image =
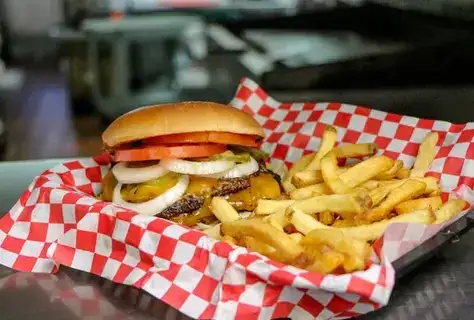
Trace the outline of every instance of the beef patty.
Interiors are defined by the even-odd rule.
[[[182,214],[191,213],[201,208],[204,203],[205,197],[190,194],[186,195],[176,202],[157,215],[157,216],[162,218],[169,219],[173,218]],[[218,183],[212,190],[211,196],[224,196],[235,193],[246,189],[250,187],[250,177],[245,177],[243,178],[221,179]]]

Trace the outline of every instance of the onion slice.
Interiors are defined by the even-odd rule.
[[[238,178],[251,175],[259,170],[259,166],[257,162],[254,158],[250,157],[250,161],[245,163],[239,164],[225,173],[221,178],[225,179],[232,178]]]
[[[152,216],[158,214],[174,203],[180,199],[180,198],[185,192],[189,184],[189,177],[185,175],[182,175],[176,185],[159,196],[149,201],[141,203],[133,203],[127,202],[122,198],[121,193],[122,183],[118,183],[115,188],[113,195],[113,202],[121,207],[129,209],[135,211],[141,215]]]
[[[259,170],[259,166],[257,162],[254,158],[250,157],[250,161],[249,162],[243,163],[236,165],[231,169],[225,172],[216,174],[207,175],[203,175],[203,177],[213,178],[218,179],[223,179],[238,178],[247,176],[251,175]]]
[[[170,171],[183,174],[198,175],[206,175],[219,173],[227,171],[236,165],[233,161],[219,160],[215,161],[199,162],[190,161],[178,159],[163,159],[160,163],[163,167]]]
[[[132,168],[127,166],[126,162],[119,162],[111,169],[114,175],[118,182],[125,184],[141,183],[147,181],[159,178],[169,172],[168,170],[159,164],[157,164],[145,167]]]

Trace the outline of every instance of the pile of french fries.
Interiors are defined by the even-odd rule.
[[[204,231],[209,236],[236,245],[245,247],[280,262],[324,274],[335,274],[348,273],[366,268],[371,251],[371,243],[380,237],[391,223],[442,224],[462,212],[467,203],[461,199],[452,199],[443,204],[441,197],[441,188],[436,178],[425,176],[435,156],[435,149],[438,139],[437,133],[429,133],[422,142],[412,170],[404,167],[404,162],[377,155],[378,147],[373,143],[336,145],[336,128],[327,125],[318,151],[304,156],[295,163],[284,179],[283,187],[288,195],[287,200],[260,200],[256,209],[245,219],[222,197],[214,197],[211,202],[211,210],[220,222]],[[357,159],[352,165],[339,166],[340,160]]]

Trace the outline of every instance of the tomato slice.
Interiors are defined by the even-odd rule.
[[[137,161],[158,160],[168,158],[175,158],[179,159],[184,158],[195,158],[206,157],[225,152],[226,150],[226,146],[217,144],[203,144],[199,145],[192,145],[170,146],[149,146],[141,148],[129,149],[117,149],[115,152],[115,161],[123,161],[127,162],[132,161]]]
[[[230,144],[251,147],[257,147],[258,145],[257,137],[250,135],[239,134],[223,132],[197,132],[193,133],[183,133],[149,138],[144,141],[146,145],[180,144],[187,143],[207,143]]]

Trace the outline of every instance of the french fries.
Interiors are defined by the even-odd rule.
[[[292,240],[297,244],[301,243],[299,242],[305,237],[300,233],[292,233],[289,235]]]
[[[244,237],[253,237],[268,244],[276,249],[280,261],[290,264],[293,264],[294,260],[303,253],[303,250],[299,244],[295,244],[292,238],[286,233],[276,228],[271,225],[260,220],[252,219],[243,219],[235,221],[222,223],[221,231],[225,236],[230,236],[238,241]]]
[[[379,185],[379,181],[375,180],[368,180],[360,185],[359,187],[363,188],[369,191],[372,190],[376,189]]]
[[[451,199],[446,202],[439,210],[435,211],[436,221],[433,223],[437,224],[441,224],[449,220],[455,216],[460,212],[461,212],[466,204],[465,200],[459,199]]]
[[[320,170],[306,170],[296,173],[292,178],[292,182],[295,187],[300,188],[323,182],[323,179],[322,174]]]
[[[306,235],[313,230],[318,229],[325,228],[329,228],[326,225],[313,218],[313,217],[297,209],[291,209],[287,214],[287,219],[301,234]]]
[[[328,195],[332,193],[330,188],[326,185],[326,184],[322,183],[321,184],[317,184],[310,186],[298,189],[293,190],[290,194],[291,199],[297,200],[301,200],[309,198],[315,196],[324,195]]]
[[[389,171],[394,167],[394,161],[386,157],[382,156],[375,156],[368,159],[357,164],[342,174],[341,173],[340,178],[348,187],[352,188],[360,185],[376,177],[379,175]]]
[[[319,213],[319,218],[318,218],[320,222],[326,225],[332,225],[336,219],[335,214],[329,211],[326,211]]]
[[[241,219],[237,211],[222,197],[214,197],[211,202],[211,210],[218,220],[222,222],[228,222],[237,220]]]
[[[426,188],[426,184],[424,182],[413,180],[409,180],[398,187],[390,191],[382,202],[377,206],[367,211],[356,216],[355,221],[364,221],[373,222],[382,220],[387,218],[397,204],[412,199],[416,198],[422,195]]]
[[[354,194],[345,194],[343,195],[333,195],[319,196],[299,201],[290,206],[288,210],[299,210],[305,213],[318,213],[327,211],[336,213],[345,217],[355,217],[353,216],[364,212],[369,208],[368,203],[365,202],[364,199]]]
[[[387,180],[394,179],[397,175],[400,170],[404,169],[403,166],[403,161],[399,160],[395,160],[393,165],[392,168],[386,171],[381,173],[374,178],[377,180]]]
[[[317,229],[312,231],[305,237],[301,240],[300,244],[304,247],[311,246],[326,245],[331,249],[348,257],[350,259],[344,259],[343,262],[344,268],[346,272],[350,272],[363,269],[370,254],[370,245],[365,241],[346,235],[342,229],[330,228],[326,228],[324,229]]]
[[[438,141],[438,134],[434,132],[430,132],[424,139],[419,148],[418,154],[415,160],[414,166],[410,174],[410,177],[415,177],[419,178],[424,177],[430,166],[435,157],[436,153],[435,147]]]
[[[291,205],[296,202],[293,200],[268,200],[260,199],[254,212],[258,215],[269,215],[277,212],[282,209],[285,209]]]
[[[331,126],[326,126],[325,130],[324,130],[320,147],[312,161],[308,165],[305,170],[320,170],[320,162],[323,157],[330,151],[334,148],[336,141],[337,136],[337,132],[335,128]]]
[[[281,209],[275,213],[268,216],[264,217],[263,221],[267,222],[276,228],[283,231],[286,226],[290,223],[286,214],[286,208]]]
[[[320,147],[310,162],[303,168],[299,172],[295,172],[291,180],[292,184],[298,188],[304,187],[310,185],[318,183],[323,182],[323,180],[320,168],[320,161],[328,152],[332,150],[336,142],[337,132],[335,128],[331,126],[326,126],[322,138]]]
[[[305,155],[293,164],[292,168],[289,171],[287,175],[283,180],[282,185],[285,192],[289,193],[297,188],[292,184],[292,177],[297,173],[304,170],[308,165],[314,158],[316,155],[316,153],[311,153],[306,155]]]
[[[355,220],[348,219],[344,220],[341,219],[337,220],[332,224],[332,227],[340,228],[351,227],[357,226],[357,224],[355,221]]]
[[[402,160],[393,160],[385,156],[376,155],[378,148],[374,143],[358,144],[346,144],[335,147],[337,133],[334,127],[326,126],[319,150],[304,156],[295,163],[283,180],[283,188],[292,200],[260,200],[249,218],[243,219],[223,197],[213,197],[210,207],[219,223],[203,231],[209,236],[234,245],[242,246],[275,260],[314,272],[327,273],[352,272],[365,269],[371,252],[371,243],[381,237],[389,225],[396,223],[441,224],[461,213],[466,205],[463,199],[452,199],[443,204],[441,197],[442,190],[437,178],[424,176],[434,158],[438,136],[435,132],[428,134],[421,144],[413,169],[405,168]],[[338,167],[338,159],[357,158],[358,162],[350,166]]]
[[[321,160],[321,170],[323,179],[326,185],[330,188],[333,193],[338,194],[343,194],[351,192],[353,190],[343,182],[337,173],[338,167],[337,159],[338,151],[334,149],[324,156]]]
[[[230,236],[226,235],[221,238],[222,241],[227,243],[231,245],[236,245],[238,244],[237,240]]]
[[[298,188],[302,188],[308,186],[323,182],[324,181],[323,179],[321,170],[304,170],[306,171],[299,172],[295,174],[292,178],[292,184]],[[342,167],[337,169],[338,174],[342,174],[350,169],[349,167]]]
[[[434,197],[414,199],[415,200],[409,200],[398,204],[394,207],[395,212],[399,215],[411,212],[430,208],[434,211],[438,210],[442,205],[442,200],[440,196],[434,196]]]
[[[216,239],[216,240],[220,240],[221,239],[221,235],[220,228],[221,230],[221,225],[220,223],[204,230],[202,231],[210,237]]]
[[[319,253],[316,248],[308,246],[306,248],[308,252],[312,249],[313,253],[311,256],[313,263],[305,268],[309,271],[325,274],[332,273],[341,266],[344,262],[344,254],[334,251],[328,251],[323,253]]]
[[[247,236],[243,237],[241,241],[242,245],[243,245],[249,249],[254,251],[271,258],[277,257],[276,253],[276,249],[266,243],[265,242],[253,237],[252,237]]]
[[[411,172],[412,171],[406,168],[402,168],[397,172],[395,177],[398,179],[406,179],[410,177]]]
[[[348,158],[355,158],[375,155],[379,149],[375,143],[363,143],[361,144],[346,144],[334,149],[337,151],[337,158],[345,159]]]
[[[429,210],[422,210],[409,213],[394,217],[390,219],[387,219],[370,224],[355,226],[357,227],[339,228],[347,235],[360,240],[372,241],[377,239],[383,234],[385,230],[390,224],[395,223],[409,223],[428,224],[432,224],[435,220],[434,215],[432,211],[428,209]]]

